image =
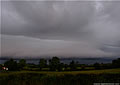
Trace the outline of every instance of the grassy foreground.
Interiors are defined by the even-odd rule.
[[[106,83],[104,82],[109,83],[120,83],[120,69],[108,69],[104,70],[98,70],[82,71],[74,71],[58,72],[52,72],[48,71],[50,72],[44,71],[25,71],[9,72],[0,73],[0,85],[93,85],[93,83],[97,82]]]

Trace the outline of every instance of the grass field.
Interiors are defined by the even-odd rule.
[[[3,85],[93,85],[93,83],[98,82],[103,82],[101,83],[108,82],[106,83],[111,82],[119,83],[120,81],[120,68],[118,69],[112,69],[98,70],[82,71],[70,71],[58,72],[42,71],[24,71],[8,72],[1,72],[0,75],[0,84]]]
[[[51,75],[49,74],[56,75],[70,74],[74,75],[79,74],[104,74],[102,73],[107,74],[105,73],[110,74],[120,74],[120,68],[116,69],[108,69],[100,70],[96,70],[82,71],[68,71],[58,72],[54,71],[56,72],[52,71],[17,71],[13,72],[15,71],[11,72],[4,72],[0,73],[0,76],[2,76],[14,74],[28,73],[33,73],[42,74],[46,74]]]

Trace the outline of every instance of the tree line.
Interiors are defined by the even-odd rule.
[[[89,65],[85,64],[81,64],[78,62],[73,61],[73,60],[68,64],[61,63],[60,59],[57,57],[52,57],[52,59],[50,59],[47,63],[47,60],[43,58],[42,57],[39,61],[39,64],[38,65],[32,64],[28,63],[30,64],[27,64],[25,59],[20,59],[19,62],[18,62],[13,59],[11,59],[7,61],[4,63],[4,67],[7,67],[9,71],[13,71],[24,70],[26,69],[27,71],[29,67],[29,70],[32,70],[32,68],[37,68],[37,70],[41,71],[45,70],[46,67],[47,71],[71,71],[86,70],[91,70],[92,67],[92,71],[94,69],[107,69],[116,68],[120,68],[120,58],[117,59],[112,61],[112,63],[106,63],[108,64],[101,63],[97,63],[97,62],[93,64]],[[0,70],[2,70],[3,65],[0,64]],[[87,68],[89,69],[86,69]]]

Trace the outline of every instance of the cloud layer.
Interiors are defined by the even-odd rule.
[[[28,1],[23,0],[21,1],[2,1],[1,4],[2,5],[1,20],[1,56],[65,56],[70,57],[77,56],[84,56],[88,57],[92,56],[96,57],[111,56],[120,56],[120,6],[120,2],[118,1]]]

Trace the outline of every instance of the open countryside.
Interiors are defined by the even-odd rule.
[[[105,82],[109,83],[113,82],[118,83],[120,82],[120,58],[113,60],[112,63],[97,63],[97,62],[93,64],[79,64],[76,60],[76,62],[72,60],[69,64],[67,64],[61,63],[60,59],[57,57],[52,57],[49,61],[49,63],[47,63],[47,60],[42,58],[39,60],[39,64],[35,64],[31,63],[31,64],[29,63],[27,64],[25,59],[20,59],[19,62],[17,62],[13,59],[11,59],[7,61],[3,64],[0,65],[1,69],[0,74],[0,83],[3,85],[40,85],[48,85],[48,81],[49,83],[49,85],[92,85],[97,82],[101,83],[105,83]]]

